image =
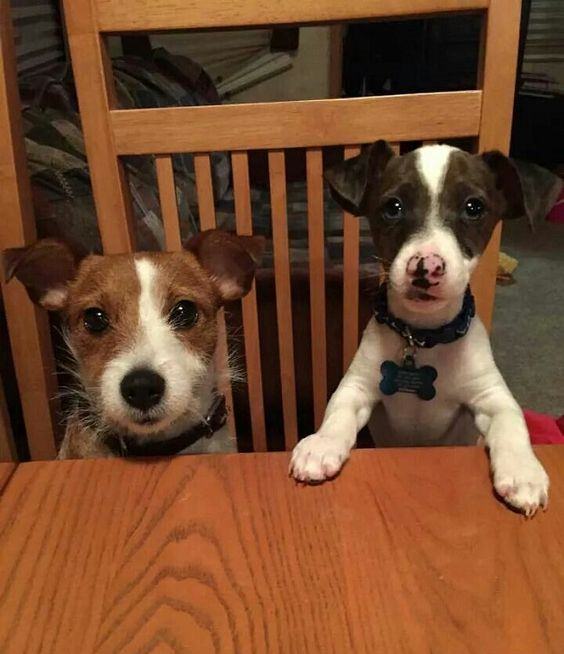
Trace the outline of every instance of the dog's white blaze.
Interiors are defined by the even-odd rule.
[[[448,166],[451,153],[456,149],[447,145],[430,145],[423,147],[417,151],[416,165],[419,173],[427,186],[430,193],[432,202],[436,200],[441,191]]]
[[[150,260],[141,258],[134,261],[140,286],[138,314],[139,318],[137,340],[134,350],[134,356],[139,358],[141,364],[153,368],[165,378],[166,386],[165,401],[182,401],[183,397],[191,395],[191,387],[205,371],[206,367],[200,356],[191,351],[177,338],[164,313],[163,300],[158,294],[157,281],[159,270]]]
[[[164,321],[162,313],[162,304],[157,296],[156,289],[156,283],[158,271],[155,265],[147,259],[136,259],[135,266],[140,286],[139,303],[138,301],[139,332],[138,336],[141,348],[157,351],[162,347],[166,348],[170,346],[170,336],[176,341],[172,333],[170,326]]]

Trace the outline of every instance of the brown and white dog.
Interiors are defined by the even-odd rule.
[[[320,430],[299,442],[293,453],[289,470],[298,481],[319,482],[336,475],[349,456],[359,430],[369,422],[376,445],[430,445],[475,443],[480,432],[489,450],[495,491],[509,504],[528,515],[547,505],[549,479],[532,450],[523,415],[494,362],[487,332],[478,317],[466,306],[466,322],[459,323],[464,314],[469,280],[499,218],[510,218],[523,214],[523,200],[518,176],[507,158],[497,151],[475,156],[445,145],[427,146],[397,157],[386,143],[380,140],[357,156],[328,171],[326,175],[335,199],[349,212],[368,217],[377,254],[385,264],[388,281],[384,303],[386,315],[379,314],[368,323],[355,359],[329,402]],[[416,333],[444,339],[434,346],[430,339],[425,347],[415,348],[416,384],[412,384],[413,360],[405,358],[405,351],[414,352],[408,340]],[[421,380],[418,370],[422,368],[437,374],[433,389],[424,399],[413,392]],[[392,369],[396,372],[404,360],[403,393],[383,378]]]
[[[264,245],[262,237],[236,236],[218,229],[197,234],[187,245],[186,251],[171,253],[150,252],[105,256],[90,255],[78,262],[66,244],[52,239],[42,240],[29,247],[5,251],[4,258],[6,278],[16,277],[24,284],[31,299],[46,309],[61,312],[67,342],[75,360],[80,384],[59,454],[59,458],[81,458],[128,454],[224,451],[237,449],[225,424],[225,411],[217,399],[218,377],[227,371],[217,371],[214,359],[217,341],[216,313],[224,303],[242,297],[249,291]]]

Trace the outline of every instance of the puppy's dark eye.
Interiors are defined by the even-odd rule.
[[[109,327],[110,322],[106,313],[101,309],[97,307],[94,307],[85,309],[83,316],[83,323],[85,328],[92,333],[100,333],[104,331]]]
[[[464,207],[464,211],[465,217],[473,220],[481,217],[485,211],[485,203],[479,198],[471,197],[466,200]]]
[[[400,199],[396,197],[387,199],[382,208],[382,213],[383,217],[387,220],[394,221],[399,219],[402,215],[403,211],[403,207],[402,203]]]
[[[171,311],[169,317],[169,322],[174,329],[187,329],[193,326],[197,321],[199,316],[198,309],[195,303],[188,300],[182,300],[175,305]]]

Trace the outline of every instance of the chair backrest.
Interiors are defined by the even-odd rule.
[[[270,182],[277,319],[280,324],[291,325],[292,311],[285,172],[285,148],[306,148],[310,308],[314,421],[320,424],[327,399],[327,363],[322,156],[323,146],[345,146],[345,156],[353,156],[361,145],[383,137],[397,146],[404,141],[431,141],[474,136],[478,150],[497,148],[506,152],[509,146],[521,4],[516,0],[358,0],[348,3],[337,0],[263,0],[205,0],[64,0],[64,12],[102,242],[107,254],[135,250],[131,205],[122,156],[154,154],[167,249],[181,248],[172,159],[174,153],[193,153],[201,230],[216,226],[210,156],[215,151],[231,152],[237,232],[244,234],[252,233],[248,150],[267,150]],[[200,29],[323,23],[442,14],[457,11],[479,11],[483,17],[479,85],[475,91],[233,105],[120,110],[117,106],[106,37],[111,34],[183,29]],[[256,290],[242,300],[245,353],[254,450],[267,449]],[[344,213],[343,282],[343,366],[348,365],[358,344],[359,228],[357,221]],[[278,335],[285,443],[288,449],[298,440],[293,331],[280,329]],[[472,281],[480,315],[488,326],[491,322],[500,234],[497,228]],[[225,334],[223,330],[219,356],[226,357]]]

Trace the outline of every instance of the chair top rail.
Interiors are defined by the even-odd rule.
[[[95,0],[98,29],[102,32],[119,32],[268,26],[277,25],[323,23],[385,18],[389,19],[455,12],[480,11],[488,8],[491,0],[356,0],[350,3],[339,0],[323,0],[319,2],[305,2],[301,0],[232,0],[228,3],[223,0],[132,0]],[[72,3],[87,2],[92,0],[65,0]]]

